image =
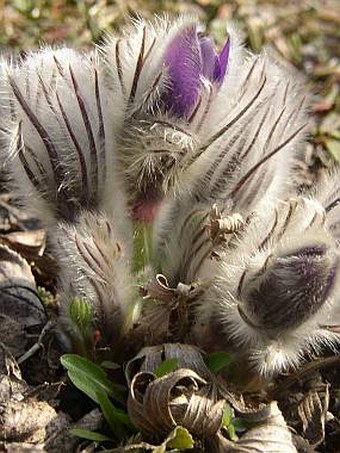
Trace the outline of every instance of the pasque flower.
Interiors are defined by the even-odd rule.
[[[223,82],[229,67],[229,54],[234,52],[237,56],[240,52],[239,42],[235,32],[231,31],[220,53],[217,53],[212,40],[201,32],[191,18],[181,18],[169,21],[160,20],[151,24],[141,21],[128,28],[119,36],[111,36],[103,47],[104,61],[107,71],[108,85],[116,86],[115,100],[119,108],[117,127],[117,135],[119,139],[118,154],[122,169],[125,173],[130,202],[137,217],[149,217],[150,210],[156,212],[154,206],[158,204],[166,193],[179,186],[179,175],[187,159],[195,155],[200,141],[199,130],[214,97],[213,93]]]
[[[198,32],[196,25],[188,25],[178,31],[174,38],[168,43],[164,56],[164,62],[168,79],[166,84],[168,85],[161,97],[164,108],[172,114],[181,118],[186,118],[191,114],[197,103],[202,85],[205,80],[218,85],[223,81],[227,68],[230,46],[229,35],[219,55],[218,54],[211,39],[207,36]]]
[[[3,156],[26,203],[33,204],[56,238],[54,248],[60,264],[60,279],[63,295],[63,323],[71,332],[70,303],[76,295],[86,298],[107,341],[115,341],[125,326],[131,328],[139,312],[135,296],[131,291],[132,232],[125,197],[135,218],[154,222],[153,235],[154,244],[150,270],[157,278],[162,309],[176,325],[169,328],[179,342],[189,338],[206,347],[232,348],[254,366],[259,373],[271,376],[299,362],[302,355],[318,348],[320,344],[337,344],[340,336],[326,328],[338,296],[339,174],[333,175],[323,189],[303,198],[293,189],[291,178],[292,164],[308,121],[305,114],[306,101],[302,83],[265,54],[253,55],[243,50],[235,30],[229,27],[226,41],[219,54],[209,37],[201,33],[191,18],[180,18],[170,21],[163,19],[150,23],[140,20],[108,39],[101,50],[82,54],[68,49],[40,51],[27,57],[25,61],[4,66],[1,132],[5,130]],[[178,317],[170,316],[172,309],[182,316],[184,329],[178,329]],[[155,315],[158,330],[166,327]],[[189,296],[189,313],[184,313]],[[145,283],[145,287],[154,289],[155,285]]]
[[[141,20],[127,28],[118,36],[112,36],[102,48],[108,86],[115,86],[115,125],[118,140],[117,153],[125,181],[130,204],[139,217],[148,217],[152,219],[165,195],[172,191],[179,193],[188,185],[195,184],[193,191],[203,197],[209,193],[209,199],[227,198],[230,192],[247,203],[249,196],[243,190],[249,186],[249,192],[253,192],[253,185],[262,188],[256,191],[258,200],[271,184],[275,184],[277,191],[270,191],[274,197],[288,181],[285,176],[291,164],[290,156],[301,139],[305,125],[305,98],[298,80],[293,80],[288,72],[271,61],[265,53],[256,57],[244,51],[237,31],[233,26],[228,26],[228,38],[220,53],[216,52],[212,40],[199,32],[192,19],[184,18],[170,21],[160,20],[150,24]],[[273,171],[280,159],[282,170],[280,175]],[[236,186],[238,177],[240,191]],[[262,177],[265,171],[269,177]]]

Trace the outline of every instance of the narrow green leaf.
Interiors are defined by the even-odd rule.
[[[178,367],[178,362],[179,364],[178,358],[170,358],[161,362],[154,372],[155,375],[159,378],[168,374],[173,371]]]
[[[167,438],[165,442],[166,446],[171,448],[175,448],[181,450],[190,449],[194,448],[194,441],[189,431],[185,428],[181,426],[177,426]]]
[[[231,422],[231,424],[229,424],[227,428],[228,433],[229,439],[235,442],[240,439],[236,433],[236,431],[234,426]]]
[[[102,368],[85,358],[74,354],[65,354],[60,359],[62,364],[68,371],[68,375],[73,384],[97,403],[96,395],[96,391],[100,389],[110,396],[119,401],[124,400],[121,392],[117,386],[108,378],[105,372]]]
[[[97,399],[96,395],[98,390],[98,386],[91,380],[90,380],[85,377],[80,373],[77,371],[69,371],[68,374],[69,379],[70,379],[74,386],[84,393],[96,403],[99,404],[99,402]]]
[[[232,359],[230,354],[224,351],[217,351],[206,355],[204,359],[205,362],[210,371],[216,374],[231,363]]]
[[[112,441],[112,439],[100,433],[80,428],[72,428],[70,431],[72,434],[78,437],[89,440],[97,442],[110,441]]]
[[[227,403],[225,403],[224,406],[223,411],[222,426],[227,427],[228,427],[231,422],[233,415],[234,415],[232,407]]]
[[[236,433],[236,428],[237,420],[234,416],[234,412],[231,406],[227,403],[226,402],[224,406],[223,413],[222,426],[227,430],[229,438],[233,441],[237,441],[238,437]],[[234,422],[235,420],[235,424],[234,426]]]
[[[122,415],[126,416],[126,414],[116,408],[110,400],[106,393],[101,390],[98,390],[96,396],[97,399],[104,417],[114,435],[120,439],[124,439],[127,435],[126,430],[124,426],[124,422],[122,420]]]
[[[87,335],[86,334],[90,328],[94,316],[93,309],[91,305],[88,301],[83,298],[77,297],[70,301],[69,310],[70,317],[73,323],[79,330],[83,335]]]

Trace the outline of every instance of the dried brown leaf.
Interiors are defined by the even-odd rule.
[[[221,433],[216,436],[214,448],[217,452],[240,453],[252,453],[256,452],[277,453],[297,453],[297,450],[293,442],[291,433],[275,401],[266,406],[255,412],[250,413],[245,416],[247,422],[253,425],[237,442],[233,442],[223,437]]]
[[[42,304],[37,294],[36,289],[35,281],[28,263],[17,253],[6,246],[0,245],[0,313],[12,318],[17,322],[26,327],[40,325],[46,323],[46,315]]]
[[[1,240],[13,248],[22,255],[34,257],[35,255],[40,256],[43,254],[45,247],[46,234],[44,230],[40,229],[41,230],[27,231],[19,231],[8,233],[4,235],[0,235]]]
[[[327,411],[329,403],[329,390],[328,385],[323,385],[323,395],[316,390],[312,390],[305,395],[298,405],[298,414],[302,422],[303,430],[304,435],[308,440],[311,445],[317,445],[323,441],[325,436],[325,424]]]
[[[46,428],[57,415],[55,410],[46,402],[33,399],[29,399],[25,401],[14,401],[13,399],[6,404],[0,407],[0,440],[14,441],[23,440],[29,440],[36,443],[41,442],[44,440],[46,433]]]
[[[210,436],[216,433],[220,427],[222,422],[224,402],[215,400],[212,384],[209,384],[196,373],[188,369],[180,369],[159,378],[151,373],[142,372],[135,375],[131,382],[128,403],[128,410],[130,418],[137,427],[146,433],[168,433],[178,425],[185,427],[191,432],[203,437]]]
[[[152,374],[157,369],[162,362],[173,358],[177,359],[178,364],[176,369],[184,368],[191,369],[206,380],[211,380],[212,376],[203,359],[203,357],[199,349],[193,346],[179,343],[167,343],[159,345],[143,348],[133,359],[128,362],[125,369],[126,381],[131,382],[133,375],[139,371],[151,372]]]

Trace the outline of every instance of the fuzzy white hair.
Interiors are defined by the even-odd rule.
[[[182,29],[195,23],[192,17],[184,17],[170,21],[160,19],[152,23],[140,20],[125,29],[120,36],[109,38],[102,49],[108,79],[107,84],[114,86],[118,104],[123,106],[124,116],[118,123],[123,126],[118,134],[120,138],[119,156],[128,179],[137,183],[137,190],[149,182],[156,184],[161,180],[162,188],[165,193],[173,188],[178,191],[192,190],[198,197],[224,200],[231,197],[237,202],[239,210],[258,200],[269,190],[273,197],[286,193],[292,164],[292,157],[304,136],[307,121],[305,115],[308,102],[304,94],[303,84],[297,76],[273,61],[264,53],[258,56],[251,55],[243,49],[237,28],[232,24],[228,25],[230,48],[227,72],[220,87],[203,78],[196,107],[189,118],[179,118],[158,108],[161,94],[167,87],[167,69],[163,62],[167,46]],[[282,168],[280,172],[274,171],[278,167]]]
[[[339,289],[338,266],[338,258],[334,240],[326,225],[326,214],[321,204],[314,200],[304,197],[262,206],[262,210],[255,214],[248,227],[234,246],[227,249],[215,267],[216,275],[209,289],[199,302],[197,313],[198,319],[196,334],[199,340],[204,342],[211,331],[218,331],[219,345],[229,345],[242,355],[247,356],[250,365],[263,375],[269,376],[298,365],[304,355],[319,351],[324,344],[333,347],[339,344],[340,337],[324,327],[337,304],[336,295]],[[292,279],[293,272],[300,273],[296,263],[301,261],[301,274]],[[332,280],[331,289],[327,292],[328,279]],[[314,294],[312,283],[313,278],[316,282]],[[309,280],[309,267],[313,274]]]
[[[250,56],[240,67],[231,67],[207,114],[202,133],[201,147],[184,174],[185,179],[192,181],[194,193],[204,199],[222,200],[233,200],[238,212],[251,211],[264,196],[273,198],[285,196],[291,190],[289,181],[294,156],[304,136],[307,124],[306,115],[307,102],[300,81],[295,81],[292,74],[272,62],[265,53],[258,56]]]
[[[131,258],[130,251],[122,240],[115,219],[110,218],[106,215],[94,214],[84,210],[79,216],[75,224],[60,223],[55,230],[53,239],[59,262],[59,280],[62,291],[61,322],[66,331],[72,332],[74,328],[70,314],[70,303],[76,297],[82,297],[90,303],[94,315],[94,319],[108,342],[130,329],[138,316],[138,306],[129,271]]]
[[[116,153],[116,144],[112,126],[113,96],[107,94],[96,52],[85,55],[66,48],[54,50],[47,48],[27,56],[23,61],[6,64],[1,85],[2,108],[5,139],[7,144],[2,151],[3,158],[13,176],[16,187],[25,201],[35,208],[47,224],[53,223],[55,218],[72,221],[82,209],[96,209],[107,212],[110,216],[115,210],[123,211],[124,199],[117,174]]]

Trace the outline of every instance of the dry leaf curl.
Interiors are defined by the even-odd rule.
[[[224,400],[216,401],[212,394],[212,387],[194,371],[187,369],[180,369],[158,378],[152,373],[145,372],[137,373],[131,381],[128,403],[128,412],[134,424],[141,430],[148,433],[168,433],[179,425],[188,429],[192,433],[204,437],[212,436],[218,431],[222,423]]]

